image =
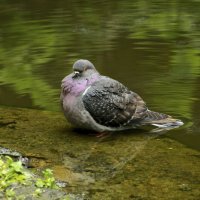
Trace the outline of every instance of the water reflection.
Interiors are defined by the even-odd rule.
[[[111,2],[101,1],[87,1],[83,2],[75,1],[57,1],[1,2],[0,23],[0,95],[1,93],[0,104],[4,105],[25,107],[40,108],[48,110],[59,110],[59,97],[60,81],[71,69],[71,65],[77,58],[86,58],[92,61],[101,72],[119,80],[138,93],[145,99],[151,109],[168,113],[176,117],[186,118],[196,124],[193,133],[197,134],[200,125],[196,122],[196,110],[200,109],[196,101],[199,101],[200,49],[200,7],[198,1],[155,1],[116,1]]]

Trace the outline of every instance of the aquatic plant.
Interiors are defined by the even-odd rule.
[[[52,170],[48,169],[43,170],[42,172],[42,176],[38,177],[36,176],[25,168],[23,166],[21,161],[14,161],[11,157],[7,156],[3,157],[4,156],[0,157],[0,194],[2,195],[1,191],[4,194],[7,199],[11,198],[15,196],[15,189],[20,185],[24,186],[33,185],[35,190],[33,190],[33,196],[39,196],[43,191],[44,193],[44,189],[59,189],[59,187],[56,183],[56,181],[53,175]]]
[[[35,187],[42,188],[48,188],[55,189],[59,189],[58,185],[57,185],[54,177],[53,176],[52,170],[48,169],[46,169],[42,172],[43,176],[42,178],[38,178],[36,181],[35,185],[37,186]]]
[[[13,190],[14,186],[18,184],[26,185],[30,183],[29,181],[32,176],[30,173],[23,169],[23,167],[21,161],[13,161],[13,159],[11,157],[7,156],[5,158],[1,157],[0,162],[0,192],[2,189],[4,193],[5,192],[6,197],[10,197],[15,195],[15,193]]]

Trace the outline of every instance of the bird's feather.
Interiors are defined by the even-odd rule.
[[[145,103],[138,94],[131,91],[126,87],[122,84],[117,81],[107,77],[103,77],[103,78],[91,85],[84,94],[82,100],[86,109],[90,114],[96,122],[102,125],[111,127],[130,126],[133,122],[137,123],[147,117],[147,108]]]

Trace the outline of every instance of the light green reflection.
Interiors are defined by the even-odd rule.
[[[153,95],[149,97],[155,104],[159,104],[169,112],[173,106],[177,113],[190,117],[193,92],[196,88],[195,81],[199,75],[200,71],[199,63],[200,47],[200,28],[198,25],[200,22],[200,7],[198,1],[192,1],[188,2],[182,1],[116,1],[104,2],[100,3],[87,1],[83,4],[77,1],[69,2],[60,1],[54,2],[45,1],[42,3],[31,1],[27,4],[26,2],[17,2],[13,3],[4,1],[0,5],[2,8],[0,14],[1,41],[0,52],[0,84],[6,85],[10,84],[17,94],[29,94],[32,100],[34,105],[50,110],[58,110],[59,88],[60,80],[70,71],[69,67],[75,59],[83,57],[97,61],[102,59],[102,54],[104,54],[105,63],[107,58],[115,56],[115,51],[123,42],[122,38],[127,38],[131,44],[133,40],[137,42],[139,48],[145,48],[151,51],[152,47],[146,44],[157,42],[161,44],[165,43],[168,44],[167,54],[168,58],[167,71],[166,77],[161,79],[158,72],[153,76],[149,85],[150,89],[154,94],[158,94],[162,91],[166,90],[168,94],[156,99]],[[179,95],[179,106],[174,101],[163,101],[163,97],[177,99]],[[142,60],[140,56],[137,61],[143,62],[147,72],[151,65]],[[116,59],[115,68],[120,68]],[[133,66],[134,70],[137,70],[137,66]],[[111,69],[114,74],[116,69]],[[183,79],[188,80],[187,84]]]

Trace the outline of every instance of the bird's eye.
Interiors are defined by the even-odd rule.
[[[73,79],[74,78],[79,77],[81,74],[82,73],[78,71],[74,71]]]

